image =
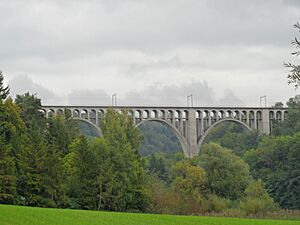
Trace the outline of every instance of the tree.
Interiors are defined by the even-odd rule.
[[[24,121],[27,127],[31,129],[45,130],[46,124],[46,119],[43,114],[41,110],[42,108],[41,99],[37,98],[35,95],[31,95],[29,92],[25,93],[25,94],[16,96],[15,102],[21,109],[21,114]]]
[[[10,90],[9,86],[6,86],[5,88],[4,83],[4,77],[2,72],[0,69],[0,100],[4,100],[8,97]]]
[[[250,151],[245,154],[244,158],[250,166],[252,174],[255,179],[261,179],[266,185],[267,191],[276,202],[283,208],[296,209],[300,209],[300,188],[299,190],[300,180],[300,133],[297,133],[292,136],[265,137],[259,145],[258,148]]]
[[[261,180],[256,180],[258,181],[252,181],[245,191],[245,195],[240,204],[240,208],[245,211],[247,215],[264,214],[269,211],[274,211],[277,207],[273,200],[269,195],[266,190],[265,191],[264,185]]]
[[[272,134],[277,136],[282,135],[292,135],[300,131],[300,95],[296,95],[296,96],[288,99],[290,100],[286,103],[289,109],[288,110],[288,115],[286,119],[285,117],[285,120],[280,122],[276,122],[272,131]]]
[[[46,166],[47,154],[47,147],[44,141],[40,135],[27,135],[26,138],[25,147],[21,151],[18,156],[18,164],[19,170],[17,182],[17,188],[18,194],[22,200],[21,204],[32,206],[47,206],[46,199],[42,199],[45,194],[44,182]]]
[[[261,138],[261,136],[257,130],[253,131],[249,131],[240,125],[232,122],[223,122],[212,129],[208,136],[205,139],[205,143],[213,142],[216,143],[220,144],[221,146],[232,150],[236,155],[241,156],[247,151],[253,148],[257,147],[258,144]]]
[[[180,196],[180,200],[179,204],[177,208],[179,214],[195,213],[199,213],[200,209],[200,204],[204,197],[204,190],[206,182],[206,174],[203,168],[197,165],[193,165],[187,161],[179,161],[173,168],[173,172],[174,180],[172,185],[176,193]]]
[[[127,111],[119,112],[109,108],[101,124],[104,139],[108,142],[108,146],[110,153],[107,159],[112,165],[112,173],[110,177],[110,185],[106,195],[109,196],[106,206],[106,210],[124,211],[131,210],[144,211],[148,203],[148,199],[146,194],[144,185],[145,183],[144,176],[145,178],[145,172],[142,166],[142,162],[138,151],[142,137],[138,129],[134,126],[132,117],[129,116]]]
[[[249,166],[239,157],[234,154],[229,150],[224,148],[217,144],[206,144],[202,147],[200,156],[194,159],[196,163],[205,169],[207,176],[207,187],[210,193],[216,194],[221,197],[228,198],[233,200],[238,199],[242,196],[244,191],[249,184],[251,180],[251,178],[249,170]]]
[[[289,62],[290,63],[284,63],[285,66],[290,69],[290,71],[287,77],[288,79],[288,84],[293,84],[295,88],[298,88],[300,84],[300,65],[296,65]],[[292,40],[292,44],[296,46],[296,49],[300,48],[300,41],[299,41],[296,36],[293,42]],[[300,51],[299,50],[295,50],[297,51],[292,52],[292,55],[298,56],[300,55]],[[300,33],[300,24],[298,23],[297,22],[294,26]]]
[[[281,102],[277,102],[274,104],[275,105],[271,107],[278,108],[283,108],[284,104]]]
[[[75,156],[74,167],[75,167],[76,185],[77,189],[75,189],[72,198],[75,198],[77,203],[81,209],[97,209],[97,192],[95,179],[96,175],[96,160],[94,155],[90,148],[87,138],[83,136],[78,137],[80,138],[74,140],[70,146],[71,152],[75,152]]]
[[[5,101],[3,103],[1,99],[0,104],[0,203],[12,203],[16,202],[16,180],[17,176],[16,159],[16,155],[21,148],[20,143],[20,137],[24,129],[24,124],[20,116],[20,111],[18,107],[14,104],[10,98]]]
[[[169,176],[167,167],[164,157],[163,159],[163,154],[159,153],[156,153],[152,154],[145,159],[146,161],[145,166],[147,170],[148,171],[153,174],[154,174],[161,180],[165,182],[169,182],[170,177]]]
[[[62,156],[66,155],[69,151],[69,146],[76,137],[78,137],[78,131],[75,124],[73,119],[65,112],[63,116],[59,115],[56,115],[52,117],[47,120],[48,125],[47,128],[47,133],[46,137],[49,144],[58,150],[58,154]]]

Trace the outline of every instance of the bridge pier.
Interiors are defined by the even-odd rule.
[[[196,110],[194,109],[189,109],[188,112],[188,122],[187,120],[188,128],[187,136],[188,144],[188,157],[191,158],[197,155],[199,151],[198,152],[197,143],[197,129],[196,114]]]
[[[263,124],[262,130],[263,128],[262,133],[269,135],[271,131],[270,128],[270,123],[269,110],[264,110],[263,108],[262,113],[262,126]]]

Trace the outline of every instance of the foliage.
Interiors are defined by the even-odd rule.
[[[42,108],[41,104],[41,100],[34,95],[32,95],[28,92],[23,95],[17,95],[15,101],[16,105],[18,105],[21,109],[21,115],[27,127],[31,129],[37,129],[41,130],[45,129],[46,123],[46,119],[43,114],[41,110]]]
[[[232,199],[237,199],[241,197],[245,189],[248,185],[251,179],[248,165],[240,158],[234,154],[230,151],[216,144],[204,144],[202,150],[201,155],[194,159],[197,164],[204,168],[207,174],[207,187],[210,193],[213,193],[221,197]]]
[[[246,215],[266,214],[268,212],[276,210],[277,207],[273,200],[264,188],[264,186],[261,180],[257,180],[259,181],[253,181],[245,191],[245,196],[241,202],[240,207],[241,209],[245,211]]]
[[[239,156],[243,156],[245,152],[253,148],[256,148],[258,144],[261,139],[261,136],[258,131],[249,131],[244,129],[241,125],[233,123],[234,122],[223,122],[212,129],[211,131],[205,139],[205,143],[213,142],[218,143],[222,146],[229,149],[233,150],[234,153]]]
[[[207,198],[203,200],[201,206],[203,211],[205,212],[209,212],[218,213],[223,212],[229,208],[231,203],[228,199],[220,197],[214,194],[209,194]]]
[[[174,180],[172,186],[175,192],[179,194],[180,198],[179,204],[177,208],[179,214],[188,214],[195,213],[199,212],[200,204],[205,194],[203,194],[206,182],[206,174],[203,168],[196,165],[193,165],[187,161],[179,161],[173,168],[173,172]]]
[[[288,102],[286,103],[289,108],[288,111],[288,117],[283,121],[279,123],[276,123],[273,129],[272,134],[277,136],[284,135],[292,135],[300,131],[300,95],[296,95],[295,97],[290,98]]]
[[[19,108],[14,105],[11,99],[8,99],[4,102],[0,101],[0,203],[14,203],[16,199],[16,179],[17,173],[16,169],[15,155],[18,151],[19,144],[20,140],[20,136],[24,128],[24,124],[20,117]]]
[[[251,168],[251,171],[254,177],[262,179],[266,184],[266,188],[270,194],[279,205],[284,208],[296,209],[300,209],[300,188],[299,190],[300,182],[300,133],[296,133],[295,135],[291,136],[265,137],[258,148],[250,151],[245,154],[244,158]]]
[[[5,88],[4,83],[4,77],[2,72],[0,69],[0,101],[2,101],[6,99],[8,97],[10,90],[9,86],[6,86]]]
[[[161,180],[166,182],[169,183],[170,173],[166,160],[163,154],[159,153],[153,153],[155,154],[151,154],[149,157],[145,158],[145,167],[148,172],[155,175]]]
[[[109,158],[105,159],[111,163],[113,173],[110,175],[111,182],[111,186],[108,192],[109,199],[106,206],[108,210],[122,211],[135,210],[142,211],[147,207],[148,201],[144,189],[144,174],[145,174],[139,154],[138,150],[139,150],[141,139],[141,135],[138,129],[133,124],[132,119],[125,110],[121,113],[111,109],[106,113],[101,125],[104,139],[108,142],[108,147],[110,150]]]
[[[98,201],[97,200],[97,192],[95,180],[96,173],[95,168],[96,168],[96,164],[94,155],[91,151],[88,141],[83,135],[73,141],[70,147],[71,151],[75,153],[74,167],[76,168],[75,174],[77,183],[75,191],[75,196],[70,196],[76,198],[80,208],[87,209],[96,209]]]
[[[290,69],[290,71],[287,77],[288,79],[288,84],[293,84],[295,88],[298,88],[300,84],[300,65],[296,65],[289,62],[290,63],[284,63],[285,66]],[[292,44],[296,46],[296,49],[299,49],[300,47],[300,43],[296,36],[293,42],[292,40]],[[295,50],[297,51],[292,52],[292,55],[298,56],[300,55],[300,51],[299,50]],[[294,26],[300,33],[300,24],[298,23],[297,22]]]

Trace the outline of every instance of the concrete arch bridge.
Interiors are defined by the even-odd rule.
[[[132,117],[134,123],[137,127],[146,122],[147,121],[156,121],[164,124],[170,127],[180,141],[184,153],[186,157],[192,157],[199,154],[200,147],[210,130],[217,125],[225,121],[231,121],[239,124],[250,130],[258,130],[262,133],[266,134],[270,134],[276,121],[282,121],[286,119],[288,112],[287,108],[246,107],[157,107],[135,106],[117,106],[113,108],[121,111],[125,109],[129,111]],[[74,118],[84,121],[99,129],[99,125],[106,112],[112,106],[43,106],[42,109],[46,117],[50,117],[56,114],[63,114],[65,110],[68,110]]]

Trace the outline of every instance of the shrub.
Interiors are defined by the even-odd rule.
[[[264,186],[261,180],[257,180],[259,181],[253,181],[245,191],[245,196],[242,200],[240,204],[240,209],[244,211],[245,211],[246,215],[250,215],[265,214],[268,212],[273,211],[277,209],[277,206],[269,195],[264,188]]]
[[[201,207],[204,212],[212,212],[219,213],[224,211],[230,207],[230,200],[223,198],[220,197],[214,194],[211,194],[201,203]]]

